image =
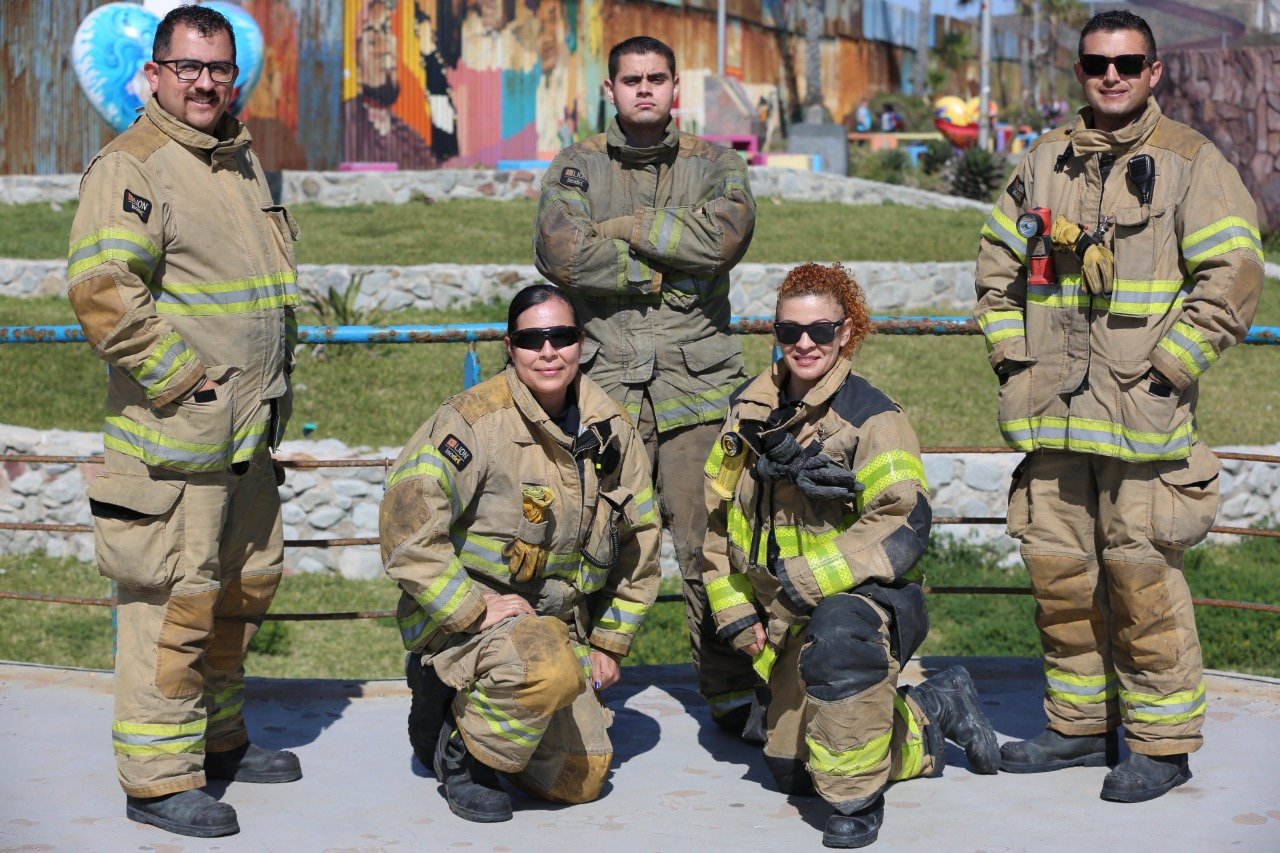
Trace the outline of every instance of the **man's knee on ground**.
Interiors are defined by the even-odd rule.
[[[523,618],[511,633],[510,642],[524,666],[524,681],[515,691],[514,699],[522,707],[539,716],[548,716],[571,704],[583,689],[585,684],[582,666],[569,643],[567,625],[552,617]]]
[[[814,611],[805,633],[806,646],[801,653],[799,661],[800,673],[810,697],[823,701],[836,701],[856,695],[882,682],[888,675],[888,650],[882,634],[882,617],[865,599],[851,595],[836,595],[821,602]]]

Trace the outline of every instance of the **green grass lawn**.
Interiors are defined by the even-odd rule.
[[[290,207],[303,232],[298,247],[298,261],[305,264],[370,264],[487,263],[532,264],[532,226],[538,205],[532,200],[507,201],[461,200],[433,204],[373,205],[342,208],[300,205]],[[974,259],[984,214],[977,211],[952,211],[911,208],[890,205],[857,207],[834,203],[807,203],[761,198],[758,205],[756,233],[745,261],[760,263],[851,260],[962,261]],[[0,206],[0,258],[65,258],[75,203],[54,210],[49,204]]]
[[[404,655],[391,619],[348,621],[269,623],[255,641],[247,669],[253,675],[281,677],[376,678],[399,677]],[[111,628],[108,608],[0,599],[0,659],[105,669],[111,666]],[[1033,621],[1034,604],[1029,596],[930,595],[931,632],[919,655],[1038,656],[1039,644]],[[1280,562],[1280,540],[1252,538],[1239,545],[1203,545],[1189,552],[1186,574],[1194,596],[1280,604],[1274,573]],[[1206,667],[1280,677],[1280,617],[1272,614],[1197,607]],[[354,581],[331,575],[292,575],[285,577],[271,611],[277,613],[392,609],[397,596],[390,580]],[[87,564],[40,555],[0,556],[0,590],[91,597],[108,597],[110,584]],[[924,558],[929,583],[937,585],[1027,586],[1024,570],[999,568],[992,550],[938,539]],[[683,605],[663,602],[652,610],[627,661],[634,664],[687,662],[688,658]],[[667,580],[662,592],[678,592],[678,581]]]

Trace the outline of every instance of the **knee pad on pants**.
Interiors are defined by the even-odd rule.
[[[548,716],[571,704],[583,689],[585,682],[581,666],[569,643],[568,627],[564,623],[553,617],[523,618],[512,631],[510,637],[511,645],[520,658],[525,668],[525,682],[515,693],[514,699],[522,707],[539,716]]]
[[[567,804],[580,804],[594,801],[598,799],[608,776],[612,753],[596,755],[567,754],[559,757],[555,774],[548,784],[544,784],[529,771],[511,777],[518,786],[533,796],[546,801]]]
[[[805,635],[806,645],[799,658],[800,673],[809,696],[822,701],[836,701],[856,695],[884,681],[888,675],[888,649],[881,632],[882,620],[878,612],[864,599],[851,595],[837,595],[818,604],[807,627]]]

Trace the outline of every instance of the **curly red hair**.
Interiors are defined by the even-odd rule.
[[[850,271],[838,263],[827,266],[815,263],[807,263],[796,267],[787,274],[779,288],[775,313],[785,299],[804,296],[828,297],[841,306],[851,325],[850,341],[840,350],[841,357],[850,357],[873,331],[873,325],[865,300],[865,295]]]

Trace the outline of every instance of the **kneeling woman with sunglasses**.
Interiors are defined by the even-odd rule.
[[[397,619],[407,650],[406,670],[413,697],[408,730],[416,755],[442,781],[451,811],[469,821],[494,822],[511,818],[511,802],[495,771],[536,798],[563,803],[588,802],[599,796],[613,753],[606,729],[613,717],[595,693],[618,681],[620,664],[657,593],[659,528],[643,445],[625,412],[577,368],[584,336],[571,306],[555,286],[538,284],[520,291],[510,304],[505,341],[509,360],[504,372],[446,401],[404,448],[388,481],[381,509],[381,545],[386,571],[403,589]]]
[[[884,815],[883,791],[890,782],[942,773],[945,737],[962,745],[975,772],[996,773],[999,757],[994,732],[977,704],[975,687],[966,670],[953,667],[912,688],[897,688],[899,671],[926,636],[928,623],[917,563],[929,542],[931,512],[917,438],[900,407],[851,368],[851,356],[872,329],[862,292],[845,268],[807,263],[790,271],[779,291],[774,328],[783,359],[739,390],[706,468],[710,528],[704,544],[703,578],[720,637],[753,658],[755,669],[770,691],[765,759],[782,793],[820,795],[835,807],[822,839],[828,847],[862,847],[875,841]]]

